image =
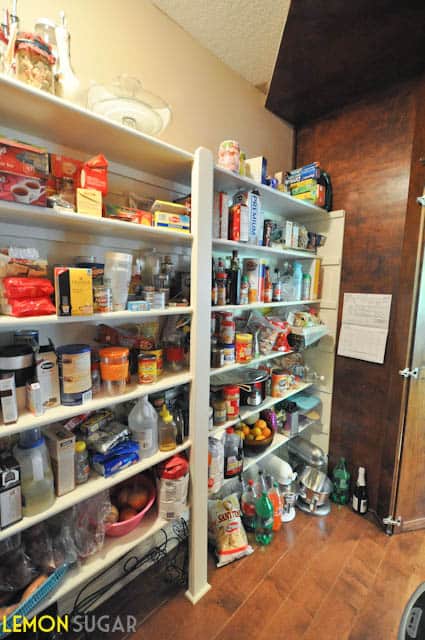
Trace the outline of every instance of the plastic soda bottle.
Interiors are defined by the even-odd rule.
[[[256,504],[255,538],[258,544],[267,545],[271,542],[273,535],[272,531],[274,519],[274,514],[273,505],[266,491],[263,491],[261,496],[257,499]]]
[[[273,506],[273,525],[272,530],[275,532],[281,528],[282,524],[282,520],[281,520],[283,509],[283,504],[281,496],[279,490],[277,482],[274,482],[272,488],[269,492],[269,498]]]
[[[254,485],[254,481],[250,479],[247,486],[242,494],[241,501],[242,520],[244,526],[247,531],[255,531],[256,513],[256,495]]]
[[[333,472],[333,491],[331,495],[332,502],[343,505],[348,503],[349,499],[350,479],[350,475],[346,467],[345,458],[341,457]]]

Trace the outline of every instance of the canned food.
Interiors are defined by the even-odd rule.
[[[239,414],[240,394],[238,385],[229,385],[224,387],[224,398],[226,406],[226,414],[228,420],[232,420],[237,418]]]
[[[157,349],[153,350],[147,350],[142,353],[146,354],[144,355],[155,356],[156,360],[157,372],[157,377],[160,377],[163,373],[163,349]]]
[[[252,346],[253,338],[252,334],[247,334],[237,333],[236,336],[235,350],[236,360],[237,363],[247,363],[251,361],[252,357]]]
[[[224,346],[223,350],[224,356],[224,364],[226,365],[235,363],[235,344],[230,344],[232,345],[228,345]]]
[[[295,380],[294,376],[287,371],[282,369],[276,369],[272,372],[271,385],[271,396],[275,398],[283,397],[286,392],[291,388]]]
[[[151,384],[156,381],[158,376],[157,367],[157,361],[156,356],[143,353],[138,356],[138,380],[139,384]]]
[[[60,383],[61,405],[68,406],[80,405],[92,399],[91,360],[91,350],[90,346],[83,344],[72,344],[58,347],[57,351],[59,368]]]
[[[113,310],[112,303],[112,291],[111,287],[103,286],[95,286],[93,290],[94,294],[94,312],[96,313],[109,312]]]

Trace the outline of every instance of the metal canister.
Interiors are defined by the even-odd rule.
[[[92,399],[91,360],[91,349],[89,345],[81,344],[72,344],[58,347],[57,350],[59,369],[61,403],[66,406],[80,405]]]
[[[19,329],[14,332],[13,337],[13,341],[15,345],[27,344],[32,347],[39,345],[39,331],[34,329]]]
[[[292,385],[295,377],[286,370],[282,369],[276,369],[272,371],[271,386],[271,396],[275,398],[283,397],[285,393]]]
[[[158,376],[157,367],[157,361],[156,356],[147,354],[142,352],[138,357],[138,380],[139,384],[151,384],[156,381]]]

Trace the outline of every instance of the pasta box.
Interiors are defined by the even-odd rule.
[[[0,200],[4,200],[24,204],[31,204],[41,206],[46,206],[46,188],[49,169],[49,160],[48,153],[45,149],[5,138],[0,138]]]

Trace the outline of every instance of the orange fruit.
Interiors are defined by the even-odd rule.
[[[260,419],[256,421],[255,426],[257,428],[261,430],[261,431],[267,428],[267,424],[265,420]]]
[[[261,441],[266,439],[266,436],[263,434],[256,436],[255,441]]]
[[[139,511],[143,509],[147,503],[149,498],[149,494],[148,490],[144,487],[140,487],[129,492],[127,501],[128,505],[137,511]]]
[[[272,433],[270,428],[266,427],[263,431],[264,432],[262,432],[265,437],[266,438],[270,437],[271,433]]]
[[[121,508],[119,520],[121,522],[126,521],[137,515],[137,511],[133,508],[129,507],[126,507],[122,509]]]

